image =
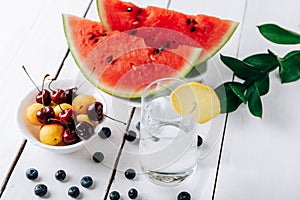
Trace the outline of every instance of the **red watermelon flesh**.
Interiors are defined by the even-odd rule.
[[[70,15],[63,14],[63,18],[65,34],[71,52],[77,64],[81,71],[87,78],[93,84],[104,91],[113,95],[123,97],[137,98],[141,96],[141,93],[145,86],[156,79],[166,77],[174,77],[183,78],[193,67],[200,55],[201,49],[183,45],[179,45],[175,48],[170,50],[153,48],[146,45],[143,38],[135,36],[132,32],[106,31],[100,23]]]
[[[175,37],[161,33],[157,38],[160,38],[160,46],[166,46],[172,48],[171,44],[177,43],[199,47],[203,49],[202,55],[198,63],[203,62],[212,56],[225,45],[235,31],[238,25],[238,23],[231,20],[226,20],[215,17],[202,14],[194,15],[188,15],[177,11],[151,6],[143,8],[129,2],[123,2],[119,0],[97,0],[97,5],[98,11],[101,21],[108,30],[118,30],[122,31],[129,30],[140,27],[157,27],[169,29],[179,32],[192,39],[186,41],[182,41]],[[137,32],[137,35],[144,37],[148,46],[157,46],[157,44],[152,44],[153,39],[147,39],[149,35]],[[194,40],[197,43],[189,43]]]

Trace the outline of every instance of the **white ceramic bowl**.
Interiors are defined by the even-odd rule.
[[[39,139],[39,132],[40,126],[36,126],[32,125],[26,117],[26,110],[28,106],[35,102],[35,97],[38,91],[34,87],[21,101],[17,110],[17,122],[19,126],[21,132],[26,139],[33,144],[42,148],[47,149],[53,151],[57,153],[71,153],[76,151],[84,147],[85,141],[81,141],[75,144],[62,146],[53,146],[41,143]],[[78,94],[90,94],[92,95],[103,104],[105,109],[105,102],[100,92],[92,86],[87,83],[78,89]],[[51,85],[51,88],[55,89],[57,88],[66,89],[71,88],[77,86],[75,80],[62,79],[54,81]],[[46,89],[49,83],[45,83],[45,87]],[[91,139],[96,135],[94,135]]]

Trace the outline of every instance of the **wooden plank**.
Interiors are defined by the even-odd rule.
[[[126,127],[121,123],[106,118],[96,127],[96,133],[97,133],[104,127],[110,127],[112,134],[108,139],[102,139],[97,135],[91,140],[86,142],[84,148],[74,153],[68,154],[60,154],[36,147],[30,143],[27,144],[22,155],[13,172],[3,196],[4,199],[20,199],[25,196],[33,200],[34,196],[33,189],[36,184],[43,183],[47,185],[49,189],[49,198],[58,199],[63,197],[67,198],[67,191],[70,186],[75,185],[79,187],[82,193],[81,198],[93,199],[98,198],[104,198],[105,190],[110,180],[111,174],[122,139]],[[100,99],[104,99],[105,113],[109,116],[126,123],[130,114],[130,110],[127,111],[118,104],[119,106],[117,110],[112,105],[116,103],[117,100],[110,99],[107,94],[103,93],[96,89],[97,96],[102,95],[104,96]],[[95,183],[94,187],[90,189],[86,189],[80,186],[80,179],[85,175],[89,175],[93,178]],[[31,181],[25,178],[26,169],[33,167],[39,170],[40,178],[36,181]],[[68,179],[62,183],[57,182],[54,178],[54,173],[59,169],[64,169],[68,175]],[[102,152],[104,155],[104,160],[100,163],[94,162],[92,158],[95,152]],[[21,185],[25,185],[20,192],[19,189]]]
[[[272,199],[276,200],[285,199],[299,199],[300,195],[299,190],[296,189],[300,183],[298,178],[300,163],[297,157],[299,157],[299,129],[298,114],[300,110],[298,105],[300,100],[299,89],[300,83],[281,84],[278,78],[278,70],[270,75],[271,81],[270,92],[262,98],[263,104],[263,118],[259,119],[252,116],[249,112],[247,106],[242,106],[236,112],[229,115],[228,127],[226,133],[225,144],[218,185],[215,199],[226,200],[233,200]],[[294,49],[299,49],[299,45],[295,46],[288,45],[286,46],[273,44],[265,39],[260,35],[256,26],[265,23],[275,23],[289,29],[299,32],[299,1],[293,0],[289,0],[284,2],[272,1],[248,1],[246,16],[240,49],[239,58],[244,58],[255,53],[262,53],[269,49],[281,56]]]
[[[124,148],[118,167],[118,171],[110,191],[118,191],[123,199],[128,198],[127,193],[129,189],[133,187],[137,189],[140,195],[139,199],[176,199],[179,192],[183,191],[187,191],[191,193],[193,199],[210,199],[212,195],[215,178],[217,162],[219,153],[220,139],[225,123],[225,115],[220,115],[220,116],[211,121],[211,123],[206,124],[201,133],[201,135],[204,139],[204,146],[199,149],[199,156],[204,158],[198,162],[198,168],[194,176],[187,182],[180,186],[174,187],[162,187],[155,185],[148,180],[144,175],[139,164],[138,147],[138,139],[133,142],[126,142]],[[228,80],[232,77],[232,73],[225,68],[220,68],[221,63],[219,59],[219,53],[230,54],[237,54],[239,41],[240,26],[229,42],[211,59],[195,70],[198,72],[202,72],[201,77],[190,74],[188,75],[189,80],[201,80],[213,87],[218,86],[223,80]],[[202,4],[192,4],[197,1],[190,1],[182,3],[182,1],[171,0],[170,9],[193,14],[200,13],[209,13],[216,16],[227,18],[241,22],[243,18],[243,10],[245,6],[245,1],[239,2],[234,8],[234,12],[222,9],[226,4],[230,4],[230,2],[217,2],[221,4],[216,10],[215,6],[217,1],[214,2],[202,1]],[[132,168],[136,170],[137,174],[136,178],[132,180],[126,179],[124,175],[125,169]],[[135,126],[140,119],[140,109],[137,109],[134,116],[130,129],[139,133]]]
[[[42,81],[44,74],[48,73],[53,74],[57,68],[67,47],[62,30],[61,13],[63,10],[75,13],[83,13],[89,1],[72,2],[70,1],[42,1],[30,0],[25,2],[21,1],[17,2],[6,1],[1,3],[0,14],[3,28],[0,41],[1,45],[0,47],[2,66],[0,70],[1,76],[1,83],[4,94],[9,94],[8,98],[1,98],[1,104],[5,105],[2,110],[1,115],[2,127],[5,137],[1,140],[0,151],[1,162],[0,165],[0,182],[4,184],[4,179],[19,148],[23,141],[21,134],[16,122],[17,108],[21,99],[26,93],[34,87],[22,70],[21,66],[25,65],[33,78],[39,85]]]

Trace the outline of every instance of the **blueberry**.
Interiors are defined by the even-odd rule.
[[[112,191],[109,196],[110,200],[119,200],[120,199],[120,195],[119,192],[115,191]]]
[[[198,147],[202,145],[203,141],[202,137],[199,135],[197,137],[197,145]]]
[[[140,131],[140,121],[136,123],[136,128],[139,132]]]
[[[34,180],[38,178],[38,171],[37,170],[33,168],[29,168],[26,172],[26,177],[31,180]]]
[[[35,195],[40,196],[38,197],[42,197],[46,195],[48,190],[47,186],[44,184],[38,184],[34,187],[34,191]]]
[[[103,127],[98,134],[100,138],[105,139],[110,137],[111,135],[111,131],[109,127]]]
[[[95,152],[93,155],[93,160],[98,163],[102,162],[104,159],[104,154],[101,152]]]
[[[126,140],[131,142],[135,140],[137,136],[136,132],[132,130],[130,130],[126,132],[124,136],[124,137]]]
[[[124,174],[125,174],[125,176],[127,179],[131,179],[135,178],[136,174],[135,170],[131,168],[130,168],[126,170]]]
[[[71,186],[68,191],[68,195],[72,197],[72,198],[76,198],[80,195],[80,191],[78,187],[76,186]]]
[[[66,172],[63,170],[61,169],[55,172],[55,179],[59,181],[64,181],[66,177]]]
[[[180,192],[177,197],[177,200],[190,200],[191,198],[191,196],[188,192],[184,191],[182,192]]]
[[[82,177],[81,181],[81,185],[86,188],[90,188],[91,187],[93,183],[93,179],[89,176],[86,176]]]
[[[128,197],[131,199],[136,199],[138,195],[138,191],[134,188],[131,188],[128,192]]]

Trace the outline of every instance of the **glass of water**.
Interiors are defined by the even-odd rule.
[[[192,175],[196,168],[197,164],[197,137],[196,128],[197,124],[191,117],[197,109],[194,107],[197,105],[191,106],[190,112],[183,116],[178,114],[172,107],[170,99],[171,92],[185,81],[173,78],[163,78],[153,82],[146,87],[142,94],[142,108],[141,112],[142,116],[141,120],[140,139],[139,148],[140,162],[143,170],[146,175],[151,181],[160,185],[175,185],[185,180]]]

